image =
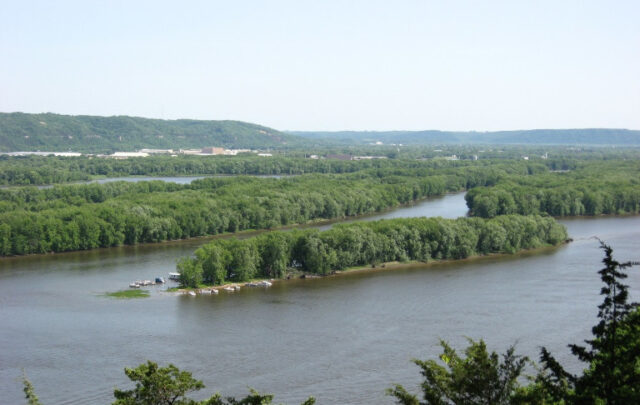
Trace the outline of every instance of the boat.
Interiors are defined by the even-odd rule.
[[[196,293],[194,291],[190,291],[189,290],[188,295],[192,296],[196,296]]]
[[[129,286],[131,288],[140,288],[140,285],[138,283],[134,282],[132,283],[130,283]]]
[[[226,287],[224,287],[223,290],[229,292],[233,292],[236,290],[232,287],[228,286]]]
[[[158,284],[164,284],[165,282],[164,278],[162,277],[156,277],[155,279],[155,283]]]
[[[170,280],[179,281],[180,277],[180,273],[174,272],[170,272],[169,274],[169,278]]]

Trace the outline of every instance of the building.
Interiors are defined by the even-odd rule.
[[[201,149],[180,149],[180,151],[178,151],[182,154],[189,155],[199,155],[202,153]]]
[[[140,152],[115,152],[111,155],[107,155],[104,157],[107,157],[117,159],[124,159],[138,157],[148,157],[150,153]]]
[[[139,152],[151,154],[172,154],[175,152],[171,149],[140,149]]]
[[[216,155],[221,155],[225,154],[225,149],[221,147],[206,147],[201,150],[202,155],[203,154]]]

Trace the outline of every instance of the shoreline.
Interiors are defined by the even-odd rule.
[[[565,241],[557,245],[540,247],[531,249],[524,249],[514,253],[493,253],[485,255],[475,255],[460,259],[444,259],[430,260],[426,262],[417,261],[399,262],[395,261],[381,263],[374,266],[370,265],[364,266],[357,266],[341,270],[335,270],[330,273],[325,275],[309,274],[304,273],[297,277],[277,279],[254,279],[244,282],[235,282],[218,285],[206,286],[194,288],[178,288],[161,292],[173,293],[176,295],[185,295],[192,291],[198,295],[203,295],[202,290],[218,290],[218,293],[229,287],[234,288],[237,286],[239,290],[243,288],[266,288],[266,286],[247,286],[248,283],[258,283],[263,281],[267,281],[273,284],[295,280],[308,279],[310,280],[344,276],[351,274],[400,270],[419,267],[424,268],[461,263],[465,264],[498,258],[512,258],[516,259],[520,256],[524,256],[559,249],[574,241],[570,238]],[[203,293],[208,295],[212,293]]]
[[[449,192],[412,201],[412,202],[391,207],[384,210],[353,216],[338,217],[330,219],[320,218],[310,220],[304,223],[290,224],[273,228],[259,229],[247,229],[235,232],[228,232],[211,235],[204,235],[191,237],[183,239],[176,239],[153,242],[138,243],[133,245],[124,245],[81,250],[74,250],[58,252],[33,253],[22,255],[0,256],[0,260],[8,260],[12,259],[19,260],[20,258],[83,253],[105,251],[122,248],[150,247],[184,243],[189,242],[196,242],[200,240],[210,240],[236,237],[248,237],[274,231],[286,231],[299,228],[302,229],[309,227],[329,225],[346,221],[351,221],[375,216],[391,212],[397,209],[410,207],[427,201],[431,199],[435,199],[442,198],[448,195],[453,195],[467,192],[469,190],[462,190],[455,192]]]

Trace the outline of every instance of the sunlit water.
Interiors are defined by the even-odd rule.
[[[617,258],[638,260],[640,243],[640,217],[563,220],[575,241],[566,246],[532,253],[394,270],[380,270],[346,274],[322,279],[282,281],[267,289],[244,289],[237,293],[191,297],[162,292],[163,287],[152,287],[150,299],[120,300],[102,297],[105,292],[123,289],[133,280],[165,276],[175,268],[175,259],[192,253],[204,240],[0,260],[0,404],[23,404],[20,377],[24,368],[44,404],[111,403],[113,387],[130,387],[122,368],[137,365],[149,359],[165,364],[172,362],[205,382],[207,394],[219,391],[225,395],[244,395],[249,387],[275,394],[276,403],[297,404],[311,394],[322,404],[350,404],[393,403],[383,390],[397,382],[415,391],[420,381],[419,369],[409,361],[413,358],[434,358],[439,352],[438,339],[446,339],[459,349],[465,346],[465,337],[484,338],[492,349],[502,351],[516,342],[518,352],[536,358],[541,345],[546,346],[574,371],[580,368],[566,348],[567,343],[578,343],[589,336],[596,317],[600,283],[597,273],[602,255],[594,234],[612,244]],[[463,196],[459,193],[368,218],[407,216],[433,216],[454,217],[466,214]],[[640,286],[639,268],[634,269],[627,282],[637,291]]]

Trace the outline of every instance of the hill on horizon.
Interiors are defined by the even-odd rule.
[[[423,145],[434,144],[512,144],[535,145],[589,145],[640,146],[640,131],[624,129],[542,129],[486,132],[441,131],[437,130],[413,131],[283,131],[247,122],[228,120],[195,120],[189,119],[165,120],[126,116],[113,116],[109,117],[84,115],[74,116],[50,113],[34,114],[15,112],[11,113],[0,113],[0,152],[33,151],[72,151],[90,153],[108,153],[116,151],[132,151],[145,148],[168,149],[200,148],[213,146],[229,148],[270,149],[319,146],[360,145],[381,142],[385,144]]]
[[[484,132],[468,131],[443,131],[435,130],[413,131],[288,131],[288,133],[309,138],[330,140],[343,143],[373,143],[377,142],[414,145],[447,143],[456,144],[521,144],[544,145],[636,145],[640,146],[640,130],[592,128],[584,129],[540,129]]]
[[[173,149],[200,148],[212,146],[231,148],[276,148],[308,141],[303,138],[251,123],[227,120],[219,121],[192,120],[188,119],[166,120],[124,116],[116,116],[108,117],[83,115],[73,116],[49,113],[33,114],[15,112],[17,113],[0,113],[0,151],[6,152],[19,151],[57,151],[98,152],[131,151],[144,148]]]

